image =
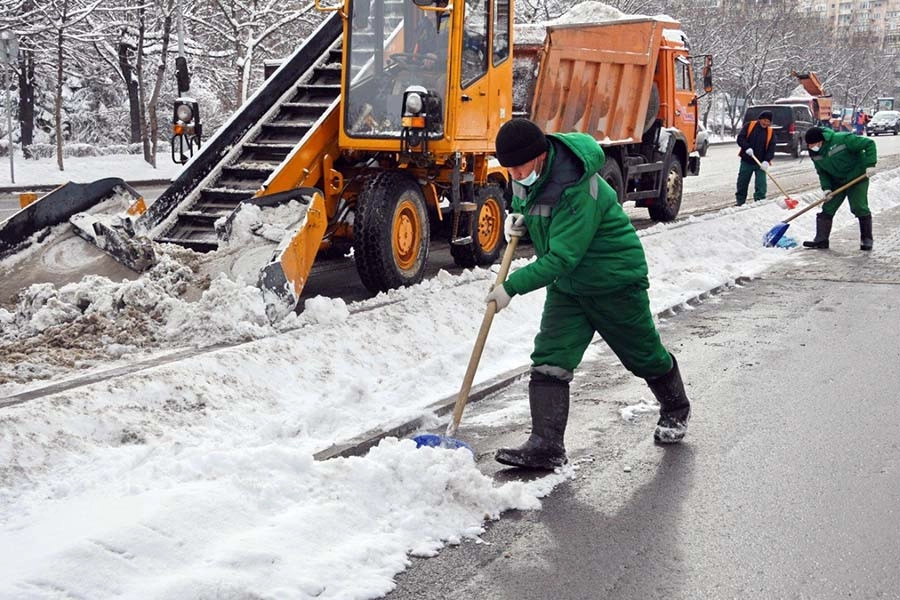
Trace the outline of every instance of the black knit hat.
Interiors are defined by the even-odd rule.
[[[771,121],[773,119],[773,115],[772,111],[768,110],[765,110],[759,113],[758,120],[763,119],[767,119]]]
[[[825,138],[821,129],[817,127],[811,127],[805,134],[805,140],[807,145],[816,143],[823,142]]]
[[[517,118],[507,122],[500,129],[495,140],[496,156],[502,166],[507,167],[516,167],[524,164],[548,150],[549,145],[545,135],[538,125],[527,119]]]

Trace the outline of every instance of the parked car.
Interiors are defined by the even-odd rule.
[[[814,120],[809,106],[805,104],[767,104],[765,105],[756,105],[746,108],[743,119],[744,123],[757,119],[760,113],[766,110],[771,111],[773,115],[774,138],[776,152],[788,153],[797,158],[806,147],[804,136],[806,131],[814,126]]]
[[[900,111],[883,110],[876,113],[869,121],[866,126],[866,133],[870,136],[876,136],[880,134],[885,134],[892,133],[894,136],[900,134]]]
[[[705,157],[709,147],[709,132],[703,123],[698,123],[697,135],[696,136],[695,148],[701,157]]]

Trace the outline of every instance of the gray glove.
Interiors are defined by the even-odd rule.
[[[514,236],[521,237],[527,233],[527,228],[525,224],[525,218],[523,214],[517,213],[511,213],[507,215],[504,226],[504,232],[507,242]]]
[[[744,152],[746,156],[751,157],[755,156],[752,148],[747,148]]]
[[[768,161],[761,161],[760,166],[761,170],[765,172],[769,170],[770,165]]]
[[[823,192],[825,197],[830,197],[832,194],[832,190],[828,189],[824,189]]]

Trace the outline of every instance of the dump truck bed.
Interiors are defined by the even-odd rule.
[[[529,94],[530,118],[546,130],[555,132],[578,131],[588,133],[605,144],[631,143],[640,141],[648,118],[648,108],[656,115],[651,99],[659,47],[666,44],[681,44],[665,30],[681,31],[676,22],[652,18],[639,18],[598,23],[560,25],[547,27],[544,45],[539,54],[530,43],[516,44],[516,54],[523,57],[534,56],[540,63],[537,78],[533,86],[516,83]]]

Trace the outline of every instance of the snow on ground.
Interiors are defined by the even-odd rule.
[[[479,268],[454,275],[444,272],[422,284],[349,305],[338,299],[314,297],[300,314],[274,326],[263,319],[255,288],[214,279],[196,303],[178,297],[178,290],[191,271],[173,258],[135,282],[116,283],[95,278],[57,290],[35,285],[13,310],[0,310],[2,338],[10,347],[72,339],[104,348],[110,359],[130,361],[180,345],[205,345],[219,341],[250,341],[0,410],[0,597],[197,598],[201,597],[374,598],[392,589],[392,576],[406,567],[409,555],[431,555],[443,545],[478,536],[486,522],[510,508],[537,509],[541,497],[574,472],[572,468],[534,482],[497,485],[481,474],[468,451],[415,449],[412,441],[388,439],[365,457],[315,462],[312,454],[372,428],[390,426],[423,415],[430,403],[458,392],[494,272]],[[661,312],[742,276],[754,276],[780,260],[803,260],[803,250],[764,249],[762,235],[787,215],[770,200],[640,231],[650,265],[652,310]],[[543,292],[517,297],[495,319],[477,375],[481,381],[526,363],[539,319]],[[874,213],[900,204],[900,169],[876,176],[869,191]],[[793,220],[788,235],[800,240],[813,234],[814,217]],[[0,388],[4,395],[27,389],[27,382],[10,382]],[[55,379],[83,373],[74,366],[53,370]],[[834,226],[856,225],[845,206]],[[624,420],[647,408],[638,404],[621,412]],[[819,196],[812,192],[798,198],[807,203]]]
[[[25,160],[20,153],[15,153],[13,159],[15,186],[41,185],[42,186],[60,184],[70,181],[85,183],[108,177],[113,173],[126,181],[167,180],[176,177],[183,166],[173,163],[169,154],[161,153],[157,155],[157,169],[145,161],[142,155],[114,155],[99,157],[68,157],[64,159],[64,170],[60,172],[55,157],[32,160]],[[5,157],[0,168],[0,186],[14,185],[10,177],[9,158]]]

